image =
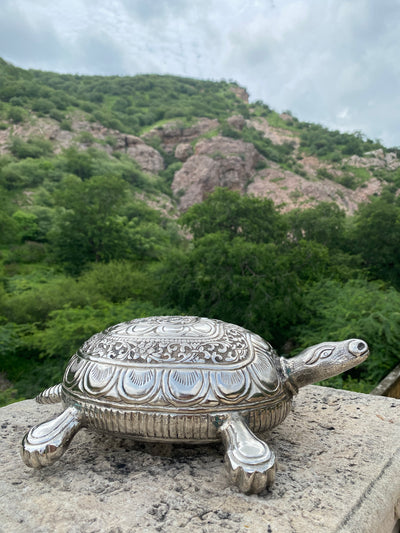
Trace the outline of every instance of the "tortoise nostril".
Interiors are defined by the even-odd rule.
[[[348,346],[349,352],[353,355],[357,357],[362,356],[368,353],[368,347],[367,343],[361,340],[357,339],[353,339],[349,344]]]

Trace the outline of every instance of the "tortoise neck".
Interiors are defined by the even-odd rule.
[[[294,379],[293,372],[293,365],[289,364],[289,360],[284,357],[280,357],[281,372],[283,377],[283,383],[288,391],[292,396],[297,394],[300,386],[296,383],[296,379]]]
[[[292,358],[288,359],[281,357],[281,363],[284,375],[286,379],[286,386],[293,394],[297,394],[299,389],[300,388],[316,382],[320,379],[320,371],[316,368],[306,366],[304,359],[304,352]]]

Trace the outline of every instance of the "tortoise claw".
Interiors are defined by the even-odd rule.
[[[276,467],[274,462],[273,466],[268,468],[264,471],[254,471],[250,472],[245,470],[242,466],[237,467],[236,469],[231,471],[230,476],[231,481],[241,490],[239,491],[249,494],[257,494],[263,491],[267,487],[273,485],[275,478]]]

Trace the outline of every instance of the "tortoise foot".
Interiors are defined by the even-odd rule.
[[[259,493],[267,487],[274,483],[276,467],[275,460],[275,454],[271,451],[266,443],[256,437],[250,430],[245,422],[240,415],[235,414],[229,416],[220,429],[226,450],[225,455],[225,461],[231,481],[236,484],[243,493]]]
[[[35,426],[24,436],[21,449],[21,456],[26,465],[30,467],[37,468],[51,465],[56,461],[64,454],[77,431],[82,427],[81,417],[79,411],[74,407],[70,407],[58,416],[48,421]]]

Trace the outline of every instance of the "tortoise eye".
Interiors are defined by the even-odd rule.
[[[314,364],[320,360],[321,359],[325,359],[331,356],[331,355],[335,349],[335,346],[332,346],[326,345],[316,349],[315,351],[311,353],[309,358],[304,361],[305,364],[310,365]]]

